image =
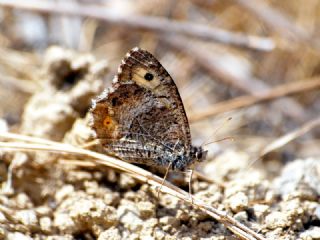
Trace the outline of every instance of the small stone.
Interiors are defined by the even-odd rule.
[[[154,232],[155,227],[157,227],[158,223],[158,219],[154,218],[150,218],[150,219],[144,221],[143,227],[140,233],[143,236],[152,236]]]
[[[123,200],[117,210],[117,214],[119,219],[120,217],[120,222],[127,228],[131,231],[136,232],[141,230],[144,223],[140,217],[139,219],[139,212],[134,203],[130,201],[124,200]]]
[[[151,236],[140,236],[140,239],[143,240],[155,240],[155,238]]]
[[[82,231],[91,230],[94,235],[98,236],[105,230],[117,224],[118,220],[116,215],[116,211],[113,207],[106,205],[102,199],[98,199],[85,197],[80,198],[82,191],[63,201],[54,215],[54,224],[61,232],[69,234],[73,234]]]
[[[128,212],[128,213],[124,215],[121,219],[121,221],[124,225],[126,227],[131,231],[137,232],[135,231],[141,231],[143,225],[143,221],[139,218],[133,213],[132,212]]]
[[[90,181],[82,180],[84,183],[85,190],[87,194],[91,195],[95,195],[96,192],[98,192],[99,186],[97,182],[95,181]],[[83,175],[84,175],[84,173],[80,174]],[[91,177],[92,177],[91,173],[90,176]]]
[[[248,220],[248,216],[247,212],[243,211],[242,211],[240,212],[239,212],[236,214],[234,216],[235,219],[240,222],[244,222]]]
[[[165,239],[166,234],[162,229],[158,228],[156,228],[154,232],[154,237],[155,235],[156,240],[161,240]]]
[[[68,234],[72,234],[73,232],[78,230],[78,229],[75,222],[67,213],[61,212],[56,212],[54,216],[54,226],[56,226],[59,230],[61,233]]]
[[[69,234],[65,234],[63,235],[54,235],[46,236],[46,238],[44,239],[49,240],[74,240],[74,236]]]
[[[319,159],[308,158],[310,159],[302,159],[296,160],[286,165],[282,171],[281,176],[274,181],[274,188],[276,192],[280,194],[284,198],[293,198],[298,196],[301,198],[313,200],[318,198],[317,197],[320,193],[320,163]]]
[[[33,239],[29,236],[23,234],[19,232],[15,232],[13,233],[8,233],[7,238],[7,240],[31,240]]]
[[[122,189],[129,189],[135,186],[136,186],[137,183],[135,179],[132,177],[126,174],[121,174],[120,177],[119,184]]]
[[[3,213],[1,211],[0,214],[0,223],[4,223],[8,220],[7,219]]]
[[[253,206],[253,210],[254,214],[258,221],[261,221],[264,216],[269,212],[267,211],[271,208],[269,206],[261,204],[256,204]]]
[[[121,240],[122,238],[120,232],[117,228],[111,227],[113,228],[107,229],[109,230],[104,231],[99,235],[98,240]]]
[[[86,199],[82,199],[75,203],[70,213],[71,217],[77,221],[77,222],[81,222],[83,224],[87,224],[91,222],[93,223],[91,224],[99,224],[106,228],[110,227],[116,224],[117,223],[117,219],[115,213],[115,209],[112,207],[108,206],[100,199],[92,199],[88,200]]]
[[[50,233],[52,226],[52,222],[50,218],[48,217],[41,217],[39,221],[41,230],[46,233]]]
[[[41,217],[48,216],[52,214],[52,209],[47,206],[40,206],[35,209],[37,216]]]
[[[207,189],[200,191],[196,193],[195,194],[196,197],[202,199],[206,204],[210,205],[214,205],[218,203],[223,199],[223,195],[220,188],[216,185],[210,185]]]
[[[314,213],[318,220],[320,220],[320,204],[315,208]]]
[[[281,203],[282,209],[282,211],[284,211],[288,213],[296,215],[300,215],[303,214],[304,210],[299,199],[295,199],[287,201]]]
[[[300,238],[299,239],[303,240],[320,239],[320,227],[317,227],[315,226],[303,232],[299,235]]]
[[[180,225],[180,221],[176,217],[168,216],[164,216],[166,217],[162,217],[159,222],[160,222],[160,224],[164,227],[162,227],[164,231],[169,231],[170,229],[178,227]]]
[[[160,219],[160,223],[166,225],[170,225],[175,227],[179,225],[180,223],[180,222],[176,217],[170,216],[167,216],[163,217]]]
[[[209,232],[212,228],[213,226],[211,222],[205,221],[207,222],[203,222],[199,223],[198,228],[199,229],[205,232]]]
[[[76,182],[80,182],[78,181],[84,182],[84,186],[86,189],[90,188],[90,181],[93,177],[91,173],[86,171],[81,171],[77,170],[79,171],[72,171],[68,172],[67,179],[67,181],[71,183]],[[95,183],[97,186],[97,182],[92,182]]]
[[[115,192],[111,192],[111,191],[109,192],[105,192],[105,193],[102,198],[103,198],[104,202],[108,205],[113,205],[113,206],[119,203],[120,199],[120,197],[119,193]]]
[[[177,212],[176,216],[178,220],[179,219],[181,221],[185,222],[189,220],[190,218],[190,214],[180,209],[178,209]]]
[[[23,193],[19,193],[16,198],[16,204],[17,208],[24,209],[28,208],[32,208],[33,206],[32,202],[27,194]]]
[[[274,191],[268,190],[265,195],[265,201],[269,203],[274,202],[276,198],[276,195]]]
[[[5,239],[7,235],[7,232],[5,228],[1,227],[0,228],[0,239]]]
[[[265,226],[269,229],[283,228],[289,226],[290,224],[290,223],[287,218],[287,217],[284,213],[280,212],[273,212],[266,216],[266,217],[265,221],[267,226]]]
[[[245,210],[248,206],[248,201],[249,203],[248,197],[242,192],[240,192],[232,196],[228,199],[229,205],[232,211],[236,213],[240,211],[241,211]]]
[[[34,228],[38,226],[38,220],[36,214],[34,210],[20,210],[22,211],[17,211],[15,214],[15,216],[21,223],[29,228]]]
[[[132,235],[131,233],[128,239],[129,240],[140,240],[140,238],[138,234],[134,233]]]
[[[55,194],[55,198],[57,202],[58,203],[59,203],[64,199],[65,199],[69,196],[74,192],[74,187],[71,185],[65,185]]]
[[[137,205],[138,209],[140,212],[140,216],[143,220],[144,219],[150,218],[155,216],[155,205],[150,202],[145,202],[145,201],[143,202],[139,202]]]

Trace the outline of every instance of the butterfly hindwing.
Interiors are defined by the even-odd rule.
[[[138,48],[133,48],[126,56],[119,67],[118,73],[114,78],[112,87],[100,95],[95,101],[91,110],[93,118],[92,126],[96,133],[97,138],[99,138],[107,151],[127,161],[152,165],[157,164],[160,160],[162,165],[166,165],[170,161],[178,155],[190,155],[191,145],[191,141],[189,125],[182,101],[177,88],[174,82],[168,73],[153,55],[146,51]]]

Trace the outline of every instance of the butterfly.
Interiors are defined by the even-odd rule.
[[[126,55],[118,69],[118,73],[113,80],[112,87],[107,89],[93,101],[91,112],[92,116],[91,125],[96,135],[106,152],[128,162],[153,166],[160,166],[182,171],[197,162],[204,161],[208,152],[199,147],[193,146],[191,140],[190,128],[183,104],[176,85],[170,75],[155,57],[147,51],[139,48],[134,48],[126,54]]]

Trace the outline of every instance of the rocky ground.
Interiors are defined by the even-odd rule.
[[[82,166],[74,162],[84,157],[38,151],[34,152],[1,150],[0,175],[2,186],[0,198],[0,239],[7,239],[144,239],[238,239],[221,224],[208,215],[188,204],[169,195],[163,194],[158,195],[156,189],[125,174],[103,166]],[[207,178],[195,176],[192,182],[192,190],[195,197],[216,208],[227,212],[237,220],[269,239],[320,239],[320,158],[295,159],[284,166],[279,163],[276,155],[266,161],[259,161],[251,166],[252,156],[248,152],[231,149],[224,149],[210,155],[207,161],[196,168]],[[99,61],[90,55],[79,54],[59,48],[53,47],[47,51],[40,75],[43,80],[43,87],[25,102],[21,124],[16,132],[48,139],[80,145],[89,140],[90,132],[87,122],[87,113],[92,98],[104,88],[103,78],[108,71],[108,65],[103,61]],[[169,180],[177,182],[178,173],[170,173]],[[4,120],[0,131],[6,131],[6,124]],[[180,186],[187,190],[187,183]]]

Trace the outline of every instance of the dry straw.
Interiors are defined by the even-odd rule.
[[[43,151],[54,152],[64,154],[80,155],[89,157],[91,162],[97,165],[104,165],[126,173],[138,180],[149,184],[161,190],[161,192],[169,194],[184,201],[186,203],[190,203],[195,207],[203,211],[224,225],[235,234],[242,239],[254,240],[252,239],[260,240],[264,239],[263,237],[226,214],[226,212],[220,211],[206,204],[199,199],[193,197],[191,202],[190,194],[164,180],[163,186],[161,186],[163,179],[146,170],[131,164],[106,155],[95,152],[67,144],[64,144],[48,140],[11,133],[1,133],[0,137],[6,139],[14,140],[7,142],[0,142],[0,148],[6,150],[33,151]]]

